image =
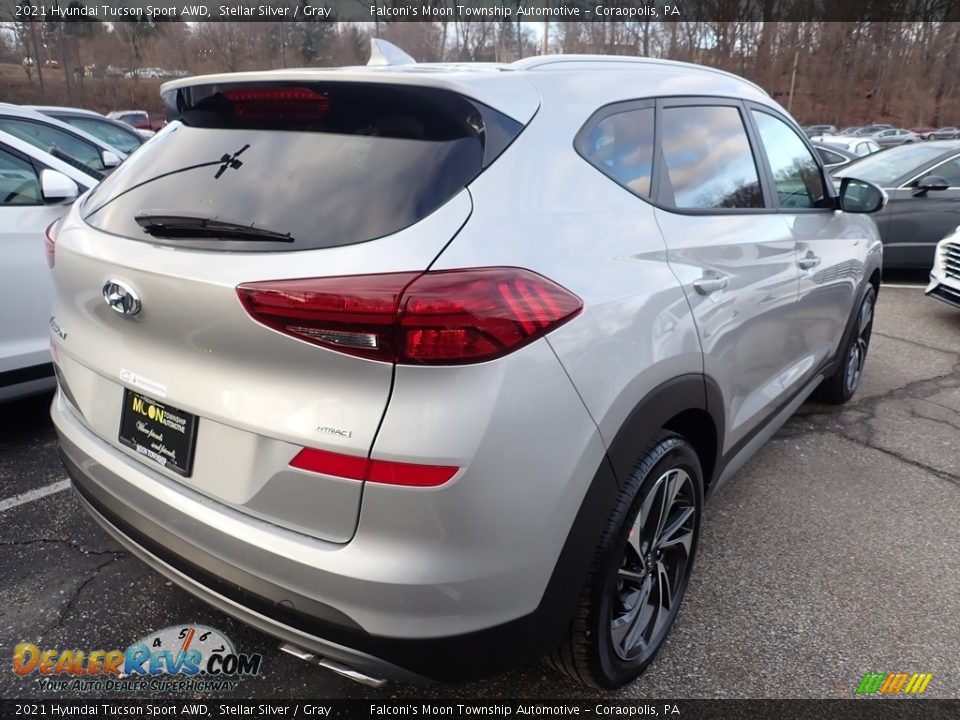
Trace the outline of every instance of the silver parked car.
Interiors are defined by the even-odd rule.
[[[935,130],[928,135],[928,139],[934,140],[957,139],[960,135],[960,128],[950,126],[946,126]]]
[[[930,276],[930,281],[926,289],[926,294],[941,300],[956,307],[960,307],[960,228],[957,229],[938,243]]]
[[[876,143],[882,147],[891,147],[899,145],[915,143],[924,140],[919,135],[909,130],[903,129],[885,129],[874,133],[871,137]]]
[[[661,60],[587,56],[541,56],[506,65],[397,65],[397,53],[382,53],[379,67],[275,71],[190,78],[166,83],[161,94],[180,116],[70,213],[56,234],[54,317],[61,383],[52,410],[66,467],[89,512],[138,557],[188,591],[334,668],[362,679],[472,677],[541,656],[578,681],[605,688],[629,683],[651,662],[677,615],[696,555],[705,499],[717,491],[815,390],[828,402],[845,402],[856,390],[864,368],[881,268],[881,243],[869,214],[883,206],[883,192],[868,183],[847,179],[836,194],[808,140],[790,116],[758,86],[721,70]]]

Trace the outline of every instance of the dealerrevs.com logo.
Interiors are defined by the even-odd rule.
[[[235,689],[241,677],[260,674],[262,655],[238,653],[230,639],[218,630],[201,625],[170,626],[144,637],[123,650],[43,649],[32,643],[20,643],[14,648],[13,671],[23,678],[36,677],[40,689],[47,691],[129,692],[146,691],[229,691]]]

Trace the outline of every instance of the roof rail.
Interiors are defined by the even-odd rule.
[[[371,38],[371,54],[367,64],[369,66],[392,66],[416,64],[416,60],[397,46],[385,40],[378,38]]]
[[[629,64],[638,65],[642,64],[690,69],[717,74],[742,82],[753,87],[765,95],[770,95],[762,87],[751,81],[738,75],[720,69],[698,64],[665,59],[644,57],[585,54],[556,55],[538,56],[521,59],[507,66],[516,70],[534,70],[547,66],[567,63],[592,62],[607,64]]]

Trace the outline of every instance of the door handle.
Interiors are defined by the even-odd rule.
[[[693,282],[694,289],[701,295],[709,295],[722,289],[726,288],[729,282],[729,276],[725,274],[710,273],[712,274],[705,274],[702,278],[698,279]]]
[[[798,264],[801,269],[811,269],[817,267],[821,262],[821,258],[815,255],[812,251],[808,251],[806,255],[798,260]]]

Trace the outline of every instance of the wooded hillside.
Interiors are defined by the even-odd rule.
[[[80,105],[103,111],[131,105],[159,112],[158,79],[123,75],[141,67],[200,73],[286,67],[361,64],[367,59],[370,36],[377,35],[396,43],[420,61],[508,61],[542,52],[542,25],[501,22],[386,22],[361,24],[330,22],[215,22],[191,24],[176,21],[108,24],[93,22],[11,24],[0,33],[0,61],[8,63],[0,73],[0,101]],[[844,125],[887,122],[902,126],[959,124],[960,22],[720,22],[598,21],[587,23],[550,23],[547,30],[548,52],[642,55],[695,62],[730,70],[757,82],[783,104],[788,106],[794,65],[796,73],[792,111],[802,123],[822,122]],[[39,56],[40,62],[24,68],[23,58]]]

